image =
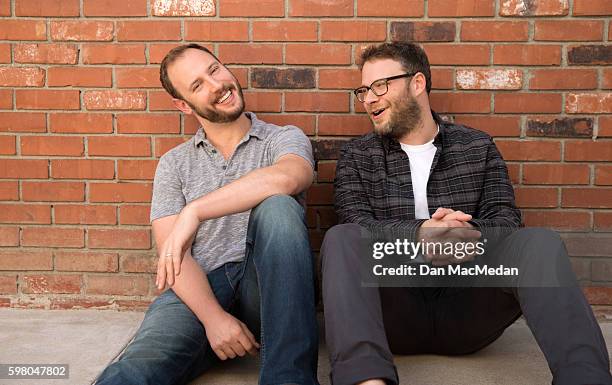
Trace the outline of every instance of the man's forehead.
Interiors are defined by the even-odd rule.
[[[182,83],[188,83],[199,75],[202,71],[206,69],[212,64],[218,62],[215,58],[207,52],[197,49],[190,48],[184,51],[182,55],[176,58],[173,63],[168,66],[168,74],[173,82]]]
[[[371,82],[382,78],[397,75],[403,73],[404,71],[402,64],[398,61],[390,58],[383,59],[370,60],[364,63],[362,70],[362,82],[366,85],[370,85]]]

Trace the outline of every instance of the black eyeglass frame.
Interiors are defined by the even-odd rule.
[[[378,79],[372,82],[368,88],[368,86],[364,86],[354,89],[353,92],[359,102],[364,102],[368,91],[370,90],[377,96],[381,96],[385,95],[388,91],[388,81],[406,77],[412,77],[419,73],[418,71],[411,73],[406,73],[389,77]],[[379,94],[371,87],[376,83],[381,81],[384,80],[385,87],[385,91]],[[360,90],[365,90],[364,94],[363,100],[360,99],[359,94]]]

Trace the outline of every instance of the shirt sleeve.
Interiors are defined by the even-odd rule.
[[[150,218],[151,222],[162,217],[178,214],[186,204],[185,197],[182,190],[182,183],[171,158],[166,155],[159,160],[154,179],[152,201],[151,205]]]
[[[270,157],[271,163],[275,163],[278,159],[284,155],[290,154],[297,155],[307,160],[314,170],[314,161],[311,143],[307,136],[297,127],[293,126],[286,126],[278,129],[271,141],[270,150]]]

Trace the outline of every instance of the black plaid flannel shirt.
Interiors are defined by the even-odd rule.
[[[486,133],[467,127],[443,121],[433,112],[435,121],[439,124],[439,133],[433,141],[437,149],[434,157],[427,186],[427,197],[430,216],[439,207],[451,208],[472,215],[472,224],[480,228],[498,228],[515,229],[521,226],[521,215],[515,204],[514,194],[505,163],[491,137]],[[387,231],[398,232],[412,239],[425,219],[415,219],[415,208],[409,159],[396,140],[370,133],[347,143],[342,149],[337,166],[335,182],[335,207],[340,223],[356,223],[372,231]]]

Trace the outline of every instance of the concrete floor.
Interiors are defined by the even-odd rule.
[[[136,331],[143,317],[143,312],[123,312],[88,310],[44,310],[0,309],[0,363],[6,364],[23,363],[50,364],[48,363],[70,364],[70,378],[66,380],[14,380],[0,379],[0,384],[81,385],[91,384],[104,367],[116,357]],[[493,344],[473,355],[454,357],[426,355],[396,357],[396,363],[402,384],[505,385],[531,385],[550,384],[551,376],[543,356],[524,322],[520,319],[512,326]],[[189,385],[240,385],[257,384],[258,358],[231,360],[222,364],[194,381]],[[322,346],[319,361],[319,379],[322,385],[329,385],[329,366],[326,348]],[[612,346],[612,323],[601,323],[602,329],[610,350]]]

